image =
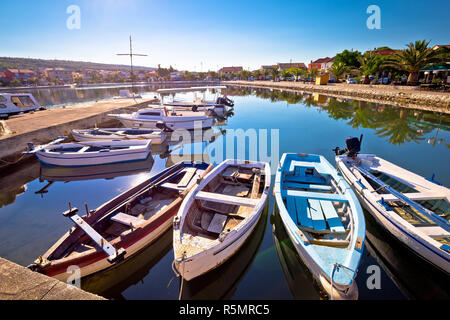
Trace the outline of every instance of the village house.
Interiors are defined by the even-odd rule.
[[[318,70],[322,70],[322,64],[324,64],[331,60],[333,58],[327,57],[325,58],[321,58],[314,61],[311,61],[309,65],[308,64],[308,69],[310,70],[314,69]]]
[[[64,83],[73,83],[74,78],[73,77],[73,71],[62,68],[48,68],[46,69],[45,70],[45,76],[51,80],[56,80],[60,81]]]
[[[286,70],[293,68],[297,68],[304,69],[306,70],[306,66],[304,63],[300,63],[296,62],[298,63],[278,63],[277,65],[278,69],[280,72]]]
[[[232,67],[224,67],[219,70],[219,74],[222,75],[231,75],[233,73],[237,74],[238,73],[242,71],[243,71],[243,67],[239,66],[235,67],[234,66]]]
[[[27,82],[31,79],[36,77],[36,73],[34,71],[26,69],[6,69],[4,73],[5,73],[5,78],[8,82],[13,80],[17,80],[23,83]]]

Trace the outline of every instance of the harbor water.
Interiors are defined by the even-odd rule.
[[[354,100],[334,98],[316,94],[285,92],[277,90],[230,87],[227,95],[236,102],[233,112],[225,120],[218,120],[212,129],[213,135],[200,144],[174,141],[152,146],[152,157],[146,161],[92,168],[66,168],[46,167],[33,160],[1,172],[0,180],[0,256],[25,266],[31,263],[42,254],[72,226],[71,221],[60,214],[68,208],[68,202],[77,207],[93,209],[126,190],[176,162],[180,154],[211,162],[221,158],[217,155],[229,135],[239,132],[256,132],[259,142],[256,146],[245,145],[244,157],[250,157],[255,147],[258,155],[279,158],[286,152],[321,154],[334,165],[334,147],[343,147],[347,137],[364,135],[362,152],[374,154],[425,177],[431,177],[448,187],[450,186],[450,118],[448,114],[434,113]],[[183,283],[173,272],[172,232],[168,231],[158,241],[130,260],[118,267],[82,280],[82,288],[110,299],[229,299],[321,299],[326,298],[297,254],[284,229],[277,212],[274,197],[271,195],[258,226],[240,251],[221,267],[191,282]],[[366,212],[366,244],[356,279],[361,299],[449,299],[449,278],[418,258],[395,240]],[[117,97],[121,86],[107,88],[58,89],[31,91],[41,105],[50,108],[87,101]],[[157,86],[141,86],[134,89],[143,95],[153,96]],[[226,145],[222,156],[240,152],[237,147]],[[265,136],[260,133],[267,131],[268,148],[263,153],[260,149]],[[272,169],[272,187],[276,170]]]

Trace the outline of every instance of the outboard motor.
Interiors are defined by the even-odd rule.
[[[222,104],[230,107],[234,107],[234,102],[230,99],[227,97],[220,97],[218,98],[216,103],[218,104]]]
[[[159,121],[156,123],[156,127],[159,129],[164,131],[165,132],[173,132],[173,129],[169,128],[164,122],[160,121]]]
[[[336,155],[342,155],[346,153],[348,157],[355,159],[358,153],[360,152],[361,148],[362,141],[363,135],[358,139],[357,137],[348,137],[346,140],[346,148],[341,150],[338,146],[332,151],[334,151]]]

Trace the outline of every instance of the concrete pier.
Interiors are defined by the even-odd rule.
[[[4,259],[0,257],[0,300],[105,300],[104,298],[84,291],[60,281],[32,271],[24,267]]]
[[[32,142],[36,145],[48,143],[60,136],[69,136],[71,129],[83,129],[107,124],[114,125],[118,124],[117,120],[107,116],[111,113],[129,113],[145,107],[153,101],[146,99],[111,99],[106,100],[87,102],[59,108],[20,115],[12,117],[8,120],[2,121],[0,133],[0,157],[3,161],[0,162],[0,167],[6,163],[15,162],[21,157],[21,153],[26,149],[27,142]]]

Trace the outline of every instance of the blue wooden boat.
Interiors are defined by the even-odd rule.
[[[316,279],[325,290],[331,299],[356,299],[358,295],[358,290],[354,280],[357,272],[365,241],[365,222],[362,209],[355,195],[348,184],[323,156],[315,155],[286,153],[282,157],[276,174],[275,189],[275,195],[281,218],[286,230],[300,257]]]

